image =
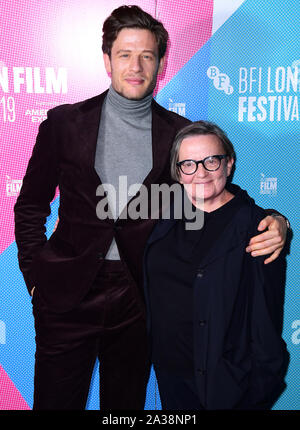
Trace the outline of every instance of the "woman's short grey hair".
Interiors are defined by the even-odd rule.
[[[223,130],[215,124],[211,122],[205,121],[197,121],[190,124],[179,131],[176,136],[171,150],[171,157],[170,161],[171,165],[171,175],[172,179],[178,181],[180,177],[179,169],[176,164],[178,160],[179,152],[182,141],[186,138],[191,136],[200,135],[215,135],[219,139],[225,153],[229,158],[233,158],[236,162],[236,154],[233,145]]]

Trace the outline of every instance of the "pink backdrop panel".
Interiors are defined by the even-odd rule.
[[[0,364],[0,410],[29,410],[30,408],[24,399],[7,374],[4,370]]]
[[[169,34],[169,41],[167,55],[167,63],[164,74],[158,83],[157,91],[161,90],[177,73],[200,48],[208,41],[212,34],[213,12],[213,0],[200,1],[180,0],[157,0],[157,4],[156,17],[163,22]]]

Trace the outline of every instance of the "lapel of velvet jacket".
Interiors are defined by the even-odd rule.
[[[90,198],[94,200],[95,206],[97,203],[96,190],[101,183],[101,179],[98,175],[94,167],[97,142],[102,107],[108,90],[107,91],[82,103],[79,108],[79,113],[76,117],[76,132],[79,138],[80,152],[80,158],[79,162],[83,171],[84,182],[84,186]],[[170,150],[177,130],[169,122],[165,110],[153,100],[151,105],[152,113],[152,151],[153,163],[152,168],[143,183],[150,192],[151,184],[156,183],[160,183],[162,173],[169,172],[169,164]],[[164,180],[170,181],[170,175],[168,174]]]
[[[163,108],[153,100],[151,108],[152,110],[152,152],[153,162],[152,169],[144,180],[143,184],[149,187],[158,180],[159,176],[166,165],[169,165],[168,160],[170,156],[170,151],[176,131],[168,122]]]
[[[76,119],[81,147],[82,164],[87,167],[91,179],[96,187],[101,183],[101,181],[94,167],[98,133],[102,107],[107,91],[100,95],[88,100],[81,105],[79,114]],[[144,181],[144,185],[149,186],[156,180],[168,161],[170,149],[176,132],[173,127],[169,124],[163,113],[162,109],[153,99],[152,104],[152,147],[153,165],[151,170]]]
[[[76,120],[77,124],[77,130],[81,147],[80,153],[82,158],[80,161],[84,169],[86,169],[84,177],[88,179],[89,182],[95,190],[102,183],[94,167],[97,142],[100,120],[103,103],[107,93],[107,90],[105,92],[84,102],[79,109],[79,113]]]

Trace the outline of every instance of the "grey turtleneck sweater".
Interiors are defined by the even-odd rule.
[[[152,168],[152,135],[151,131],[152,115],[151,107],[152,93],[141,100],[130,100],[123,97],[110,87],[106,97],[102,108],[95,159],[95,169],[101,180],[102,184],[110,184],[116,189],[116,201],[112,194],[108,193],[108,198],[110,210],[116,220],[131,197],[127,193],[130,186],[134,184],[141,184]],[[107,259],[116,260],[120,258],[117,246],[114,239],[106,256]],[[119,176],[125,176],[127,181],[127,188],[124,194],[119,196]]]

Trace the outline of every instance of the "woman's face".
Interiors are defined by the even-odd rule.
[[[209,171],[205,169],[203,165],[199,162],[197,171],[193,174],[189,175],[184,174],[179,169],[180,179],[180,183],[184,184],[188,195],[191,200],[197,206],[197,202],[204,198],[205,209],[214,209],[220,206],[226,202],[226,192],[225,187],[227,178],[230,174],[234,160],[227,157],[221,160],[220,169],[213,171]],[[213,135],[194,135],[186,138],[182,141],[179,152],[178,161],[189,160],[193,160],[198,161],[214,155],[221,155],[225,154],[222,144],[217,136]],[[203,185],[199,187],[197,192],[197,184]],[[202,195],[199,196],[199,188]],[[201,191],[203,189],[203,195]]]

